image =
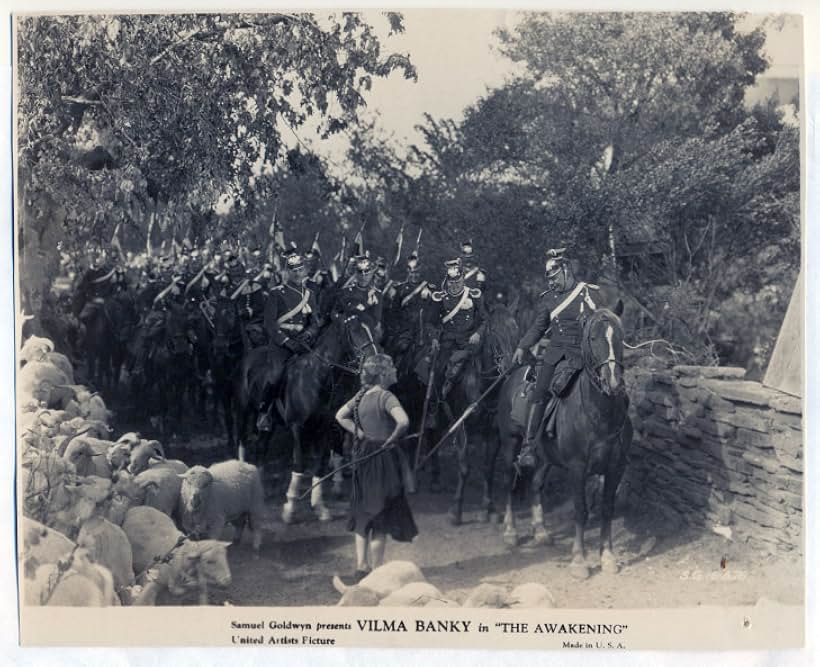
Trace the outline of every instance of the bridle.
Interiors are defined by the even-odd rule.
[[[593,355],[590,343],[591,336],[589,335],[595,315],[588,320],[584,332],[582,346],[582,353],[584,364],[584,368],[589,378],[591,383],[598,392],[607,396],[613,396],[625,392],[625,387],[622,379],[615,389],[610,389],[606,383],[601,379],[599,371],[602,367],[612,364],[621,369],[621,377],[623,378],[624,364],[615,357],[614,348],[610,345],[610,351],[606,359],[599,362]]]

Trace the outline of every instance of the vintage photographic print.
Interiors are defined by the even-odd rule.
[[[18,568],[23,644],[64,642],[73,619],[140,618],[101,637],[86,623],[70,644],[157,643],[153,629],[174,617],[181,627],[161,643],[233,645],[393,645],[537,648],[748,647],[802,646],[804,597],[803,312],[801,261],[801,132],[803,28],[800,16],[722,12],[534,12],[414,9],[410,11],[17,15],[13,18],[17,358]]]

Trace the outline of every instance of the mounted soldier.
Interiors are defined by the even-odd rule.
[[[107,262],[106,254],[103,248],[98,244],[94,244],[89,247],[88,254],[88,268],[81,278],[78,284],[74,302],[74,311],[81,323],[87,326],[88,322],[103,311],[105,300],[112,292],[113,280],[115,273],[115,268]]]
[[[487,275],[485,270],[479,266],[474,255],[472,241],[468,239],[461,244],[461,252],[460,256],[465,284],[470,288],[477,288],[486,294],[486,285]]]
[[[481,288],[471,288],[467,286],[461,258],[446,261],[447,274],[443,290],[431,293],[430,321],[433,328],[432,351],[439,354],[439,368],[444,367],[444,381],[440,395],[441,400],[445,399],[458,379],[465,365],[478,351],[484,333],[486,316],[482,300]]]
[[[307,267],[302,256],[294,252],[288,252],[285,258],[286,274],[285,282],[272,288],[266,302],[264,312],[264,328],[271,343],[292,353],[300,353],[311,348],[316,339],[319,329],[318,309],[315,292],[307,281]]]
[[[334,317],[341,319],[347,332],[348,340],[356,357],[363,358],[367,349],[377,352],[382,332],[382,294],[373,283],[376,267],[373,261],[366,254],[355,257],[355,271],[350,282],[340,291],[333,309]]]
[[[385,337],[389,344],[391,355],[401,367],[411,360],[406,357],[414,345],[425,343],[425,310],[430,302],[431,291],[428,282],[422,279],[418,255],[415,250],[407,260],[407,275],[404,281],[393,284],[386,297],[384,317],[386,333]]]
[[[597,308],[590,294],[590,290],[598,290],[597,286],[578,281],[574,274],[570,260],[565,255],[565,248],[548,250],[545,266],[548,289],[541,293],[534,321],[519,342],[513,357],[513,363],[522,364],[530,351],[550,331],[550,339],[542,358],[534,388],[531,392],[525,439],[516,465],[523,467],[532,467],[535,463],[534,447],[541,429],[557,366],[564,360],[573,371],[583,368],[581,345],[582,332],[587,317]],[[557,399],[553,396],[551,407]]]

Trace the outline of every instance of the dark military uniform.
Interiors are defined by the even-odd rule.
[[[426,281],[414,282],[405,281],[392,285],[387,295],[384,316],[386,331],[386,337],[390,342],[391,352],[394,356],[404,354],[412,347],[415,342],[424,340],[424,325],[425,311],[430,302],[430,298],[432,293]]]
[[[305,346],[312,347],[318,334],[319,326],[318,308],[315,291],[308,285],[298,287],[288,282],[274,287],[269,294],[264,309],[264,327],[270,341],[275,345],[286,348],[294,352],[301,352]]]
[[[475,354],[477,346],[470,343],[470,338],[476,333],[483,337],[485,326],[485,315],[481,290],[477,288],[469,288],[465,286],[460,294],[454,296],[446,291],[433,292],[431,296],[430,320],[434,330],[434,335],[440,342],[439,362],[438,366],[445,364],[445,384],[442,392],[445,396],[455,382],[468,359]]]
[[[252,347],[257,347],[267,344],[267,338],[265,326],[265,311],[267,296],[261,284],[248,278],[247,283],[242,286],[238,293],[234,292],[232,296],[237,304],[237,309]]]
[[[367,326],[375,338],[375,333],[380,325],[382,317],[383,301],[381,293],[376,287],[372,285],[366,288],[362,288],[354,282],[341,290],[338,296],[336,309],[346,323],[354,319]]]
[[[86,323],[93,317],[95,313],[104,307],[104,300],[113,292],[113,281],[116,272],[114,266],[105,265],[98,268],[89,268],[78,283],[75,305],[75,310],[81,322]]]
[[[532,348],[550,329],[549,343],[542,357],[542,366],[538,373],[535,396],[543,399],[548,393],[555,369],[559,362],[566,359],[578,368],[582,368],[581,349],[581,339],[585,318],[596,306],[589,293],[590,287],[584,283],[577,283],[573,288],[562,292],[546,291],[541,294],[534,321],[517,346],[524,349]],[[578,292],[556,315],[556,309],[572,295],[574,291]]]

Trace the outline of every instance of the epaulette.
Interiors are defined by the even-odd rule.
[[[478,288],[470,288],[469,290],[471,298],[477,298],[481,297],[481,290]]]
[[[432,300],[436,302],[440,302],[444,299],[445,295],[445,291],[434,291],[431,295]]]

